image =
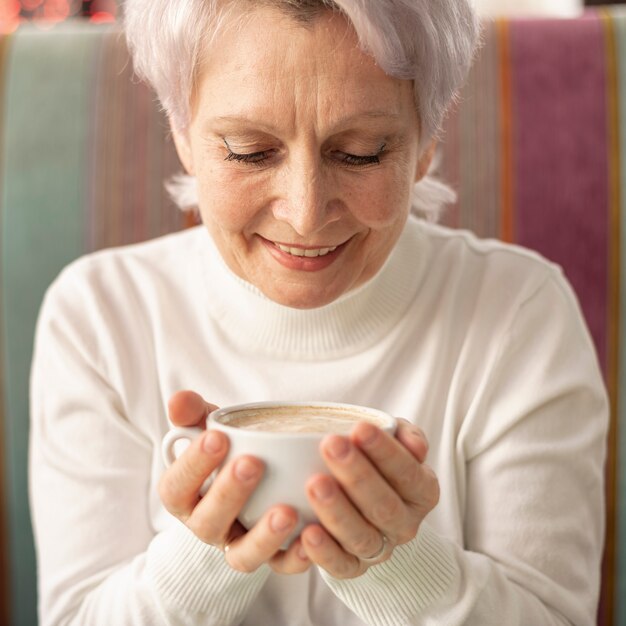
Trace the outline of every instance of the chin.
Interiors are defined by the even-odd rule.
[[[294,285],[290,285],[287,289],[281,289],[279,285],[275,285],[270,289],[262,289],[265,296],[279,304],[291,308],[304,310],[309,309],[319,308],[330,304],[341,296],[346,291],[328,291],[327,287],[322,289],[317,289],[309,287],[298,287]]]

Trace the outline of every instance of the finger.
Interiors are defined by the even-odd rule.
[[[410,440],[415,447],[424,449],[425,438],[417,432],[409,429],[404,426],[400,427],[402,440],[398,440],[370,424],[361,423],[356,426],[351,434],[352,440],[378,470],[390,485],[404,501],[425,506],[433,499],[435,486],[433,482],[434,475],[430,471],[425,471],[413,451],[408,449],[404,444],[404,440]]]
[[[284,505],[278,505],[267,511],[259,521],[245,534],[230,543],[226,552],[226,560],[232,568],[240,572],[249,573],[254,571],[264,563],[270,561],[280,549],[294,528],[298,520],[297,512],[291,507]]]
[[[183,390],[176,393],[169,399],[168,406],[168,411],[170,419],[176,426],[196,426],[205,427],[205,421],[210,412],[218,408],[217,406],[207,402],[198,394],[192,391]]]
[[[293,541],[287,550],[280,550],[272,557],[269,563],[274,572],[282,575],[304,573],[311,565],[311,561],[308,557],[304,548],[300,536]]]
[[[397,485],[406,478],[402,475],[390,475],[393,480],[389,480],[384,468],[377,467],[349,438],[331,435],[324,438],[321,445],[321,450],[324,461],[347,496],[362,516],[366,518],[375,529],[369,531],[367,545],[358,544],[358,551],[353,551],[354,544],[347,544],[341,539],[342,544],[351,552],[363,557],[373,554],[380,545],[380,530],[395,543],[403,543],[412,538],[408,536],[413,530],[413,524],[409,517],[409,509],[405,502],[404,494],[399,492]],[[420,467],[417,461],[397,442],[391,436],[372,426],[377,439],[381,438],[389,445],[398,448],[399,452],[405,455],[407,463],[400,465],[401,472]],[[395,461],[389,458],[386,466],[391,466]],[[363,427],[371,425],[363,423]]]
[[[375,488],[365,485],[365,489],[371,492],[370,497],[361,505],[352,502],[362,496],[353,497],[352,493],[344,493],[333,477],[327,475],[319,474],[312,477],[306,484],[307,494],[316,515],[323,526],[348,554],[361,558],[366,558],[378,552],[381,546],[381,532],[392,539],[399,535],[404,539],[407,514],[408,509],[396,494],[385,484],[384,503],[389,495],[396,501],[394,512],[382,510]],[[375,521],[369,517],[376,517],[379,508],[381,508],[381,517],[386,518],[382,521]]]
[[[160,480],[158,489],[161,500],[168,511],[183,521],[187,519],[199,501],[199,491],[204,482],[220,464],[227,454],[229,442],[227,437],[223,433],[211,430],[194,439],[180,457],[165,471]]]
[[[322,526],[313,524],[306,527],[301,534],[302,545],[308,557],[312,562],[326,570],[332,576],[339,579],[353,578],[362,574],[367,568],[361,563],[357,557],[347,554]]]
[[[421,463],[425,462],[429,449],[429,444],[425,434],[419,427],[403,419],[397,419],[397,429],[394,437],[403,444],[417,459]]]
[[[203,541],[210,544],[220,546],[224,545],[229,537],[229,532],[245,503],[260,481],[263,473],[263,463],[258,459],[249,455],[245,455],[229,461],[217,475],[210,488],[194,509],[187,521],[187,526]],[[209,433],[215,432],[209,429]]]

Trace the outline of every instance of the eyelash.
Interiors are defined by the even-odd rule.
[[[224,160],[231,161],[255,165],[259,167],[263,166],[266,160],[271,157],[271,151],[262,151],[245,154],[236,153],[231,150],[227,143],[228,154]],[[380,164],[380,156],[384,151],[385,145],[383,145],[376,154],[362,156],[343,153],[345,157],[339,162],[343,165],[355,168],[365,167],[374,164]]]
[[[245,154],[234,153],[231,149],[227,147],[228,151],[228,154],[225,159],[227,161],[233,161],[256,165],[261,165],[270,157],[269,151],[263,151]]]

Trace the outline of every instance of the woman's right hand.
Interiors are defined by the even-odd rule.
[[[228,438],[221,432],[206,429],[163,474],[159,484],[159,495],[166,509],[185,524],[199,539],[224,551],[226,560],[233,569],[243,572],[252,572],[266,562],[278,573],[291,574],[303,572],[311,565],[302,548],[299,537],[292,543],[286,552],[279,549],[297,522],[297,511],[283,504],[270,508],[254,527],[247,531],[237,520],[240,511],[260,481],[264,469],[261,461],[251,456],[243,456],[230,460],[219,472],[204,497],[198,494],[204,482],[223,461],[228,451]],[[181,391],[171,397],[168,408],[171,421],[177,426],[195,426],[204,428],[207,415],[217,407],[204,401],[200,395],[190,391]]]

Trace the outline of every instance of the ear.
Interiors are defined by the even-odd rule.
[[[417,164],[415,178],[416,183],[420,181],[427,173],[434,157],[437,145],[436,139],[435,141],[434,139],[424,151],[420,157]]]
[[[182,131],[170,124],[172,135],[179,158],[188,174],[195,175],[195,171],[188,129]]]

